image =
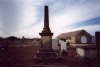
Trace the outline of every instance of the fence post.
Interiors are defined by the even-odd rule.
[[[98,67],[100,66],[100,32],[96,32],[95,34],[96,38],[96,42],[97,54],[97,63]]]

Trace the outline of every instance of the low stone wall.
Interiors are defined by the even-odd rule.
[[[40,47],[30,46],[9,46],[7,51],[2,51],[2,53],[0,53],[1,56],[0,57],[1,58],[0,61],[1,62],[0,65],[2,65],[2,63],[5,64],[13,64],[17,65],[26,64],[33,64],[34,59],[33,61],[33,59],[36,53],[39,48]]]

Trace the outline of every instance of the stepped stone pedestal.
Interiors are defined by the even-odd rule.
[[[36,58],[35,58],[37,62],[49,62],[47,63],[52,62],[57,60],[57,56],[55,52],[54,51],[50,49],[51,50],[45,49],[40,49],[38,53],[36,54]]]

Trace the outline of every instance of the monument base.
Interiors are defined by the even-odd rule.
[[[35,62],[42,63],[47,63],[56,62],[58,58],[56,53],[53,49],[49,49],[43,48],[39,50],[36,54],[35,59],[34,57]]]

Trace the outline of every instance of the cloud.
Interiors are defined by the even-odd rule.
[[[20,7],[20,14],[19,18],[20,26],[19,24],[20,28],[22,28],[26,27],[30,25],[34,25],[35,22],[36,24],[37,17],[37,13],[39,13],[35,10],[37,10],[35,5],[32,6],[32,5],[31,1],[24,1],[24,5],[23,2],[20,4],[23,4],[23,6]],[[19,2],[20,2],[20,1],[19,0]]]
[[[81,22],[75,23],[71,25],[69,25],[69,27],[74,28],[85,26],[94,25],[100,25],[100,17],[96,17],[98,18],[95,18],[87,20]]]
[[[15,36],[20,37],[24,36],[28,38],[34,38],[32,37],[40,38],[39,32],[40,33],[42,31],[43,27],[43,22],[40,22],[40,24],[36,24],[38,25],[32,27],[24,28],[12,33],[11,35]]]
[[[58,0],[9,0],[9,2],[5,0],[4,1],[0,0],[0,2],[3,2],[0,5],[0,24],[1,24],[0,28],[1,32],[5,34],[5,35],[2,36],[10,36],[12,35],[20,37],[24,36],[27,37],[40,37],[39,34],[39,32],[41,32],[43,28],[44,16],[44,5],[48,5],[49,7],[50,26],[51,30],[54,34],[54,38],[55,37],[61,33],[71,31],[80,29],[84,29],[88,30],[89,28],[89,31],[93,29],[90,28],[95,27],[94,33],[96,30],[100,30],[96,27],[96,23],[94,27],[91,21],[94,20],[94,19],[100,17],[100,0],[76,0]],[[69,27],[72,25],[76,25],[77,27],[78,28],[73,28]],[[81,28],[81,26],[82,22],[86,23],[84,24],[86,25]],[[90,26],[87,25],[89,24],[85,21],[87,21],[90,20],[89,22]],[[94,21],[93,23],[95,23]],[[78,27],[77,25],[78,23]]]
[[[36,7],[34,4],[33,7],[31,2],[33,1],[29,0],[7,0],[9,1],[4,0],[0,0],[0,18],[1,16],[0,20],[1,18],[0,22],[1,20],[0,25],[1,23],[0,29],[2,32],[3,33],[6,35],[9,35],[13,33],[14,32],[18,31],[18,30],[33,24],[33,26],[35,22],[36,24],[36,17],[37,19],[36,14],[37,14]]]
[[[75,28],[69,30],[72,31],[83,29],[90,33],[90,34],[94,36],[95,34],[95,32],[100,31],[99,26],[100,28],[100,25],[88,25],[90,26],[86,26]]]
[[[57,34],[55,36],[57,36],[59,33],[62,33],[62,32],[67,32],[75,29],[70,27],[70,25],[73,25],[73,26],[79,23],[79,25],[77,26],[78,29],[82,29],[80,27],[82,23],[81,22],[85,22],[83,24],[85,24],[85,26],[83,27],[84,30],[85,26],[87,27],[88,26],[88,23],[85,21],[92,20],[89,22],[89,24],[93,25],[92,22],[95,24],[95,22],[97,22],[97,21],[95,21],[93,22],[93,20],[95,20],[95,18],[99,18],[100,17],[100,13],[99,12],[100,11],[100,7],[99,6],[100,6],[100,1],[99,0],[97,0],[97,2],[93,0],[90,0],[90,1],[84,1],[84,2],[82,1],[81,2],[77,2],[74,4],[69,6],[69,8],[66,8],[66,5],[63,5],[62,4],[60,6],[65,6],[65,8],[62,9],[59,9],[60,10],[60,13],[55,12],[56,14],[54,16],[51,16],[51,19],[50,22],[51,22],[51,26],[53,31]],[[98,19],[98,23],[96,23],[96,24],[100,23]],[[95,30],[93,30],[95,32]],[[90,28],[92,30],[91,28]],[[52,15],[52,14],[51,14]],[[89,27],[88,27],[89,28]],[[96,28],[97,29],[97,28]],[[100,29],[99,29],[100,30]]]
[[[15,1],[11,0],[7,1],[8,0],[0,0],[0,17],[1,15],[0,20],[1,21],[0,24],[1,24],[0,29],[3,33],[7,33],[8,34],[13,31],[17,29],[18,27],[18,23],[16,22],[17,18],[16,20],[17,15],[16,17],[17,12],[16,14],[17,10],[17,7]],[[12,26],[12,30],[11,28]]]

